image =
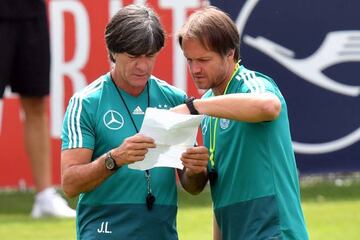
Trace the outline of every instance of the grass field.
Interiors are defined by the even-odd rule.
[[[358,177],[356,178],[330,178],[326,179],[308,178],[304,179],[301,183],[303,208],[311,239],[316,240],[355,240],[360,239],[360,193],[360,181]],[[33,193],[30,191],[23,192],[9,191],[2,191],[0,194],[0,240],[40,240],[47,239],[56,240],[75,239],[75,220],[61,220],[48,218],[39,220],[34,220],[29,217],[33,199]],[[211,239],[211,227],[212,217],[210,195],[208,188],[204,192],[197,196],[191,196],[181,190],[179,192],[179,203],[178,224],[179,238],[182,240],[203,240]],[[70,205],[75,206],[75,200],[71,200]]]

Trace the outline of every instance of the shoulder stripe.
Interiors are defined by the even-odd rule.
[[[97,91],[99,89],[103,86],[103,82],[104,82],[103,78],[98,79],[100,80],[95,81],[89,85],[81,92],[75,94],[72,99],[72,103],[70,106],[69,111],[68,128],[69,144],[69,148],[79,148],[83,147],[83,140],[81,130],[80,120],[82,109],[82,102],[84,98],[85,97],[90,94]]]
[[[253,77],[250,77],[254,80],[252,81],[256,81],[259,88],[259,93],[264,93],[265,91],[265,85],[262,80],[258,77],[256,75],[254,71],[251,71],[250,74]]]
[[[74,98],[75,97],[71,98],[69,105],[68,119],[67,122],[68,135],[69,141],[69,148],[73,147],[72,146],[72,135],[76,133],[73,133],[71,129],[73,129],[70,126],[71,122],[71,118],[70,116],[74,113],[72,113],[75,108],[74,107],[74,102],[75,102]]]
[[[244,82],[249,89],[251,93],[261,93],[265,92],[265,86],[263,82],[257,77],[254,71],[248,71],[250,72],[242,73],[241,72],[240,76],[244,81]]]
[[[240,76],[243,80],[245,84],[249,89],[251,93],[256,92],[256,88],[253,84],[253,83],[248,81],[248,74],[246,73],[241,73]]]

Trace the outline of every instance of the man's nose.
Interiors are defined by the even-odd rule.
[[[201,67],[199,63],[195,61],[194,60],[191,64],[191,70],[193,74],[196,74],[201,72]]]
[[[147,57],[143,56],[142,56],[138,58],[136,64],[136,68],[138,68],[138,69],[143,71],[147,70],[150,63],[150,61]]]

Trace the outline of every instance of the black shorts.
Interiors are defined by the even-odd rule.
[[[50,49],[48,24],[46,14],[35,18],[11,20],[9,19],[0,19],[0,97],[2,99],[6,85],[11,85],[11,90],[23,96],[36,97],[41,97],[49,95],[50,75]]]

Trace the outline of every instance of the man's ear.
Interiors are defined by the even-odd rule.
[[[235,53],[235,50],[234,49],[230,49],[227,54],[227,57],[229,57],[233,58]]]

